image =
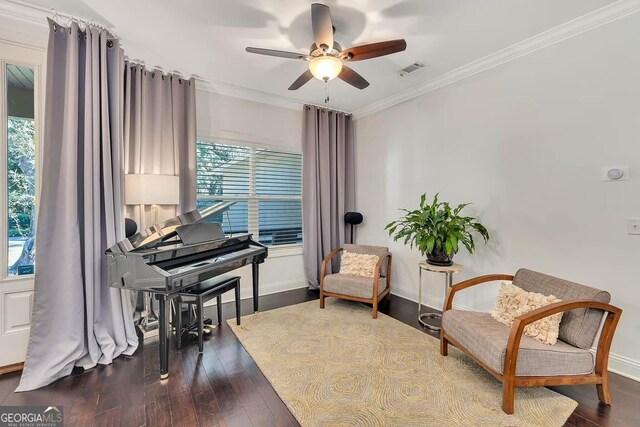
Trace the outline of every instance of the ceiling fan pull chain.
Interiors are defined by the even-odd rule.
[[[330,99],[328,95],[328,88],[327,83],[329,82],[325,80],[324,85],[325,98],[324,103],[327,104],[328,104]]]

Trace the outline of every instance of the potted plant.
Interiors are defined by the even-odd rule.
[[[475,245],[472,233],[477,233],[484,239],[485,243],[490,239],[487,229],[474,217],[462,216],[461,212],[469,203],[460,204],[453,209],[448,202],[440,202],[436,193],[432,203],[427,203],[425,193],[421,197],[419,209],[414,210],[400,209],[407,213],[398,220],[389,223],[385,228],[394,238],[394,242],[403,239],[405,244],[409,243],[413,249],[414,245],[427,258],[427,262],[434,265],[446,266],[454,264],[452,258],[458,251],[461,243],[470,253],[474,253]]]

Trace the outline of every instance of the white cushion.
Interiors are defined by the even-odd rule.
[[[345,251],[342,252],[340,274],[370,278],[375,278],[375,268],[380,258],[377,255],[361,254]]]
[[[506,325],[511,326],[515,318],[530,311],[561,301],[553,295],[544,295],[540,293],[528,292],[510,283],[502,283],[495,308],[490,313],[495,320]],[[524,334],[541,342],[552,345],[556,343],[559,332],[559,328],[563,313],[562,312],[541,319],[526,326],[524,330]]]

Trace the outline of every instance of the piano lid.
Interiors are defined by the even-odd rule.
[[[227,202],[220,202],[210,206],[197,210],[190,211],[167,220],[159,224],[155,224],[143,231],[137,233],[119,242],[107,250],[113,253],[124,253],[153,247],[158,244],[177,235],[176,229],[180,226],[202,222],[216,215],[226,212],[230,207],[236,203],[234,200]]]

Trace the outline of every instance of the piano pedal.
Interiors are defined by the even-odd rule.
[[[214,325],[206,325],[203,329],[204,334],[209,334],[213,332],[213,330],[217,327]]]

